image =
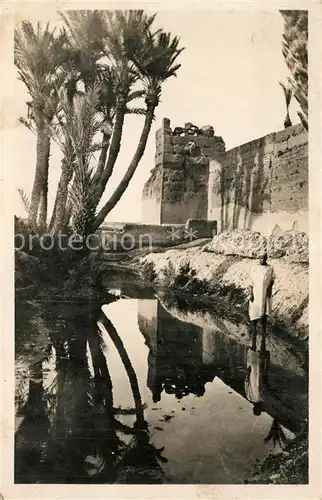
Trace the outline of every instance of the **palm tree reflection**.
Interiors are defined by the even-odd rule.
[[[100,319],[98,323],[102,325],[110,337],[116,348],[119,354],[129,379],[131,387],[135,405],[136,413],[136,428],[141,429],[146,428],[147,425],[144,419],[144,412],[137,379],[136,375],[129,357],[122,341],[122,340],[111,321],[104,315]]]
[[[276,455],[282,453],[283,450],[288,441],[287,437],[282,426],[276,418],[274,418],[270,429],[267,435],[264,439],[264,442],[267,443],[272,442],[272,447],[271,454]]]
[[[160,463],[164,460],[161,456],[162,449],[158,450],[151,444],[146,422],[144,418],[144,409],[136,375],[127,352],[119,335],[109,319],[101,316],[101,305],[93,308],[90,314],[83,316],[75,315],[56,328],[57,322],[47,316],[47,323],[52,339],[56,359],[55,366],[56,375],[49,387],[45,389],[42,378],[43,370],[41,362],[32,369],[38,373],[30,373],[29,391],[27,401],[20,412],[24,419],[15,435],[16,467],[16,482],[25,483],[79,483],[148,482],[163,482],[163,473]],[[131,385],[135,408],[115,408],[113,401],[113,385],[109,371],[107,350],[101,329],[105,330],[112,340],[120,356]],[[136,419],[134,426],[125,425],[117,418],[121,414],[133,414]],[[126,435],[133,436],[127,445]],[[94,368],[91,374],[89,360]]]
[[[50,424],[46,409],[46,399],[43,382],[42,362],[29,365],[29,388],[26,402],[19,407],[18,416],[23,418],[22,422],[17,431],[15,437],[16,451],[19,450],[19,453],[16,452],[15,463],[15,475],[21,477],[25,483],[36,482],[36,475],[33,471],[37,470],[37,465],[44,460],[46,453]]]

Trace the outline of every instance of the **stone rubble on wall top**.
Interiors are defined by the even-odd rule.
[[[297,231],[297,225],[294,224],[292,230],[288,231],[282,231],[277,225],[268,238],[258,232],[254,232],[250,230],[238,229],[223,232],[215,236],[211,242],[205,246],[203,250],[225,255],[232,255],[250,258],[258,258],[266,251],[270,258],[274,258],[287,257],[291,262],[304,263],[309,263],[309,239],[306,233]]]
[[[175,136],[188,135],[203,135],[207,137],[214,137],[214,129],[212,125],[206,125],[199,127],[190,122],[185,122],[184,127],[180,126],[176,126],[172,132],[170,119],[166,118],[163,118],[162,123],[162,129],[168,133]]]

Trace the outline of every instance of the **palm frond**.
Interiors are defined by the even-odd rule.
[[[279,81],[279,85],[282,87],[286,103],[286,107],[288,108],[292,97],[293,91],[293,89],[291,85],[289,84],[287,87],[284,83],[280,82]]]
[[[19,191],[20,198],[25,209],[27,213],[29,212],[30,202],[28,197],[22,188],[18,188],[18,193]]]
[[[35,134],[36,132],[36,131],[33,125],[32,120],[24,117],[20,117],[19,116],[18,121]]]
[[[307,131],[308,129],[308,121],[307,119],[301,111],[298,111],[297,113],[300,119],[303,126]]]
[[[293,94],[295,98],[299,103],[306,120],[308,119],[308,11],[304,10],[282,10],[280,12],[284,19],[284,31],[282,39],[282,51],[286,64],[292,75],[289,81],[293,89]]]
[[[66,26],[69,37],[69,44],[70,62],[74,70],[79,74],[86,87],[94,84],[97,74],[99,66],[98,62],[102,56],[103,41],[106,35],[106,25],[104,11],[96,10],[75,10],[64,13],[60,12],[60,15]]]
[[[131,107],[127,106],[126,108],[126,112],[127,114],[144,115],[146,114],[146,108],[135,107]]]
[[[41,112],[44,118],[50,121],[54,116],[58,102],[56,89],[61,85],[61,68],[66,56],[65,49],[67,40],[66,33],[63,29],[58,34],[56,29],[51,29],[49,23],[45,25],[38,23],[36,27],[29,21],[24,21],[14,30],[14,62],[17,68],[18,77],[25,85],[32,99],[28,104],[29,109],[33,114]]]
[[[128,101],[126,102],[131,102],[133,100],[141,98],[145,96],[145,91],[144,89],[140,89],[140,90],[133,91],[129,93],[128,97]]]

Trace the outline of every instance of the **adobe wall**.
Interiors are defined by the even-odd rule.
[[[295,221],[300,231],[308,232],[308,135],[302,125],[296,125],[242,145],[231,150],[211,160],[209,170],[208,219],[217,221],[218,231],[234,228],[246,228],[263,233],[270,233],[276,224],[285,229],[291,229]]]
[[[102,240],[104,251],[131,250],[135,248],[158,246],[172,246],[184,242],[186,236],[185,231],[185,225],[181,224],[152,224],[128,223],[118,224],[113,230],[113,222],[106,227],[102,225],[95,235],[92,235],[90,246],[97,249]]]
[[[165,118],[160,129],[156,133],[155,167],[152,171],[149,179],[144,186],[142,197],[142,222],[151,224],[178,223],[185,224],[188,219],[207,219],[208,203],[209,159],[216,154],[225,150],[225,146],[221,137],[216,137],[212,126],[197,127],[190,123],[186,123],[184,127],[175,127],[172,131],[169,120]]]

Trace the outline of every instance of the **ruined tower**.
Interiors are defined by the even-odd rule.
[[[184,223],[191,218],[207,219],[208,207],[208,193],[209,159],[225,152],[225,144],[222,138],[215,136],[213,127],[209,125],[200,128],[190,123],[186,123],[184,127],[175,127],[172,131],[169,119],[163,118],[162,126],[156,133],[156,142],[155,165],[148,180],[145,184],[142,196],[142,222],[152,224],[175,223]]]

